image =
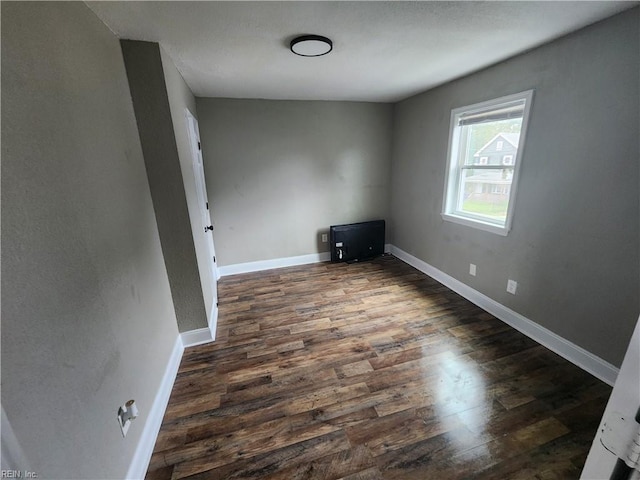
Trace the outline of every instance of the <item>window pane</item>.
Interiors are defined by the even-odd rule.
[[[522,123],[522,117],[513,119],[479,124],[461,126],[460,145],[461,161],[462,165],[476,165],[480,164],[497,165],[502,165],[504,156],[511,156],[515,159],[519,143]]]
[[[476,216],[501,225],[505,225],[513,175],[513,166],[519,144],[519,140],[522,121],[522,117],[503,120],[461,126],[460,147],[462,166],[459,193],[456,209],[458,213]],[[501,167],[506,166],[511,168],[481,169],[468,168],[475,165]],[[505,164],[504,158],[508,160]]]
[[[513,168],[491,169],[471,169],[462,169],[459,201],[457,207],[457,212],[479,216],[494,223],[505,224],[513,176]]]

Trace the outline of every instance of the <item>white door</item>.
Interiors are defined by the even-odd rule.
[[[216,321],[217,315],[217,281],[220,277],[217,266],[213,235],[213,225],[210,215],[210,207],[207,194],[200,138],[197,119],[186,109],[186,114],[192,153],[192,163],[195,180],[201,222],[199,231],[201,235],[204,235],[207,250],[208,266],[211,280],[212,296],[213,300],[211,310],[210,327],[212,327],[211,323]]]

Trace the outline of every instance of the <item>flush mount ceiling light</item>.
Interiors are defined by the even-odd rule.
[[[332,51],[332,41],[326,37],[315,35],[303,35],[293,39],[290,44],[290,49],[294,54],[307,57],[313,57],[325,55]]]

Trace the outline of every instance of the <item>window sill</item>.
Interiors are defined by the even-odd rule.
[[[441,213],[443,220],[474,228],[496,234],[503,236],[507,236],[509,231],[507,226],[503,227],[483,221],[460,216],[448,213]]]

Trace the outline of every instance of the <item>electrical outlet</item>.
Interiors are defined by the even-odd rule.
[[[515,295],[517,290],[517,282],[513,280],[509,279],[507,285],[507,292],[512,294]]]
[[[476,276],[476,265],[471,263],[470,262],[469,273],[470,275],[475,276]]]
[[[324,232],[321,236],[321,240],[323,243],[327,243],[328,241],[328,235],[325,233]]]
[[[123,437],[126,437],[129,428],[132,421],[138,417],[138,409],[136,405],[135,400],[131,399],[123,405],[118,408],[117,415],[117,420],[121,430]]]

